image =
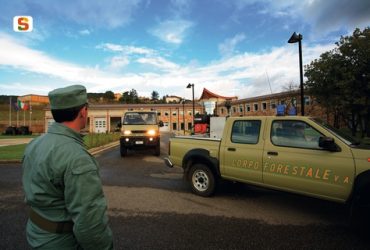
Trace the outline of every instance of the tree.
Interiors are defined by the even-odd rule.
[[[159,97],[159,95],[157,91],[153,91],[151,94],[151,100],[154,102],[158,101]]]
[[[357,29],[353,32],[352,36],[341,37],[340,41],[336,43],[337,48],[322,54],[319,59],[314,60],[311,64],[305,66],[305,75],[307,79],[305,86],[310,94],[316,97],[317,101],[327,109],[327,113],[334,113],[334,126],[339,126],[340,117],[346,122],[352,130],[354,136],[359,126],[363,136],[370,133],[369,125],[370,121],[370,28],[368,27],[361,31]]]
[[[115,100],[115,96],[113,92],[111,91],[106,91],[103,95],[104,100],[108,102],[113,102]]]
[[[127,91],[123,93],[122,92],[122,96],[119,100],[119,102],[127,104],[135,104],[140,102],[137,92],[135,89],[130,90],[132,91]]]

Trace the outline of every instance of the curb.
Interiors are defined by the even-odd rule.
[[[89,149],[88,152],[93,156],[106,150],[114,147],[118,146],[120,142],[118,141],[116,141],[99,147]],[[21,160],[17,159],[11,159],[7,160],[0,160],[0,165],[3,164],[10,164],[21,163]]]
[[[99,147],[93,148],[88,150],[90,154],[95,155],[106,150],[114,147],[119,145],[120,142],[118,141],[116,141]]]

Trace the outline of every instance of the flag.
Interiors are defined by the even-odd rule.
[[[18,108],[22,110],[28,110],[28,105],[25,103],[19,100],[18,101]]]
[[[20,107],[19,109],[18,102],[14,102],[13,104],[12,102],[12,105],[15,110],[15,111],[19,111]]]
[[[23,103],[23,110],[29,110],[29,105],[25,103]]]
[[[23,109],[23,103],[19,100],[17,101],[18,107],[19,109]]]

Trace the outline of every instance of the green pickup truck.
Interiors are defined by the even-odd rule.
[[[223,132],[222,139],[202,138],[194,138],[182,136],[171,138],[169,144],[169,157],[165,159],[166,166],[181,166],[184,170],[184,177],[190,184],[192,191],[196,194],[202,196],[208,196],[212,195],[220,178],[309,196],[342,203],[353,201],[354,208],[361,208],[370,207],[370,145],[362,145],[318,119],[298,116],[261,116],[259,117],[232,117],[227,119]]]

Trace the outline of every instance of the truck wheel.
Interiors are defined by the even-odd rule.
[[[370,196],[368,193],[370,186],[367,186],[365,190],[361,192],[357,191],[352,200],[350,207],[350,224],[352,228],[356,231],[360,232],[369,229],[370,221],[369,208],[370,210]]]
[[[161,155],[160,154],[160,143],[158,143],[155,147],[154,155],[157,156]]]
[[[196,164],[191,167],[191,168],[190,172],[189,172],[191,188],[194,193],[201,196],[207,197],[212,195],[215,189],[215,177],[213,173],[206,165],[202,164]]]
[[[122,145],[120,147],[120,151],[121,157],[127,156],[127,147],[126,147]]]

